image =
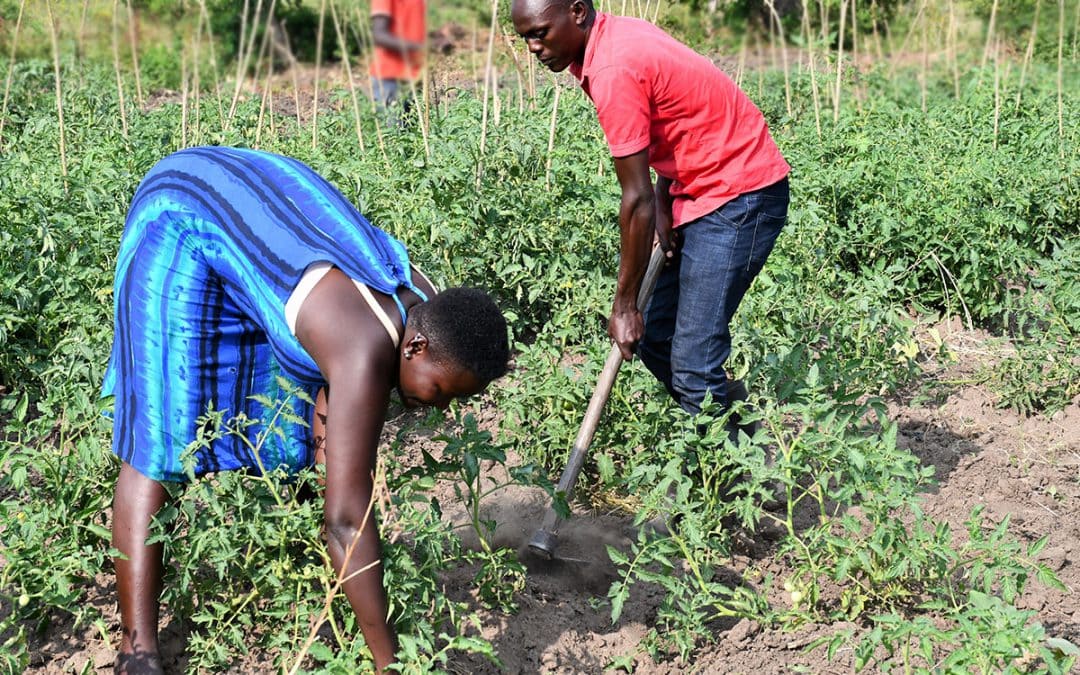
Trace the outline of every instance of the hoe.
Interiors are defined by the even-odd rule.
[[[563,492],[568,501],[571,497],[577,478],[581,470],[600,418],[623,360],[618,345],[613,345],[608,355],[589,403],[566,466],[557,485],[557,490]],[[558,542],[558,534],[562,521],[555,509],[549,506],[540,528],[534,534],[528,544],[529,548],[544,558],[551,560],[555,558],[555,552]],[[638,295],[637,304],[639,310],[644,311],[652,295],[658,276],[664,264],[665,255],[661,247],[657,246],[653,249]]]

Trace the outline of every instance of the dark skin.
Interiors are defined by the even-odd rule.
[[[615,297],[608,323],[609,336],[618,345],[624,359],[630,360],[644,332],[643,316],[635,304],[655,237],[670,258],[673,253],[672,217],[669,179],[660,176],[653,186],[648,160],[648,149],[631,155],[613,158],[615,170],[622,192],[619,214],[620,234],[620,260]],[[545,66],[554,72],[560,72],[571,66],[582,67],[589,38],[596,16],[594,9],[581,0],[514,0],[511,11],[515,31],[524,39],[530,52]]]
[[[466,369],[439,359],[437,350],[410,320],[404,326],[391,296],[374,294],[404,339],[396,349],[386,331],[347,276],[334,268],[317,284],[299,310],[295,335],[317,364],[328,384],[317,398],[312,432],[318,442],[316,460],[326,465],[324,525],[333,569],[349,578],[343,589],[357,616],[367,645],[380,672],[393,662],[398,640],[387,620],[387,599],[382,579],[380,539],[368,508],[372,495],[377,446],[392,387],[397,387],[402,401],[408,407],[431,405],[444,410],[453,399],[478,393],[487,385]],[[162,545],[145,546],[152,517],[167,501],[165,487],[124,463],[117,483],[113,514],[113,546],[125,554],[128,559],[115,559],[123,638],[116,669],[122,673],[162,672],[157,637],[158,605],[162,575]],[[407,310],[423,302],[420,297],[405,289],[399,296]],[[419,274],[413,274],[422,291],[430,297],[436,293]]]
[[[395,35],[391,31],[391,17],[387,15],[374,15],[372,19],[372,39],[375,45],[399,53],[403,58],[407,58],[410,53],[422,51],[425,46],[421,43],[406,40]]]

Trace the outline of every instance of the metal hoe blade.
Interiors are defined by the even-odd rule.
[[[623,360],[618,345],[613,345],[608,355],[589,403],[569,458],[556,489],[563,493],[568,501],[572,495],[577,479],[585,460],[601,415]],[[554,509],[549,507],[540,526],[528,543],[529,548],[546,559],[553,559],[558,545],[558,533],[563,521]],[[652,252],[637,300],[639,310],[644,311],[651,297],[665,258],[664,251],[657,245]]]

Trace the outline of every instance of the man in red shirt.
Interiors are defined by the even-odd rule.
[[[789,196],[787,176],[790,169],[772,139],[761,112],[737,86],[711,62],[648,22],[596,12],[590,0],[513,0],[513,26],[540,62],[556,73],[569,68],[595,106],[612,155],[622,194],[620,210],[621,251],[616,293],[607,329],[627,360],[636,352],[682,407],[692,413],[699,412],[707,392],[721,405],[729,404],[729,385],[723,366],[731,350],[730,322],[747,288],[762,267],[786,221]],[[643,317],[636,307],[636,298],[655,236],[670,258]],[[656,171],[658,181],[653,186],[649,167]]]
[[[371,0],[372,36],[375,47],[370,69],[373,98],[378,106],[384,110],[398,102],[407,110],[409,106],[412,83],[419,77],[423,65],[426,27],[426,0]],[[396,115],[390,115],[393,121],[397,120]]]

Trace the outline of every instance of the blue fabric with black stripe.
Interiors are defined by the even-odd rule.
[[[115,396],[113,452],[147,477],[165,481],[186,481],[182,457],[187,454],[196,474],[239,468],[295,471],[313,461],[310,428],[294,421],[277,420],[283,434],[258,434],[266,423],[253,424],[242,433],[229,433],[207,447],[196,447],[200,419],[209,409],[222,412],[224,419],[267,420],[273,413],[251,397],[284,398],[279,376],[313,397],[324,381],[315,363],[288,329],[284,312],[286,302],[309,264],[326,260],[374,290],[395,296],[400,287],[413,289],[407,252],[401,242],[371,225],[339,191],[303,163],[287,157],[245,149],[202,147],[179,151],[160,161],[143,179],[130,205],[120,246],[114,284],[115,336],[102,396]],[[296,399],[290,401],[299,419],[311,421],[310,405]],[[257,459],[251,448],[262,440]]]

